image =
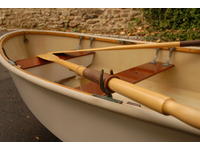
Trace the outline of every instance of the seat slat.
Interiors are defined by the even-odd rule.
[[[52,62],[41,59],[37,57],[32,57],[34,58],[23,59],[15,61],[15,63],[21,67],[22,69],[26,69],[39,66],[47,64]],[[80,52],[76,53],[72,53],[74,54],[71,53],[66,55],[67,54],[63,54],[57,55],[62,59],[67,60],[72,58],[88,55],[95,54],[95,52]]]
[[[147,63],[139,66],[134,67],[130,69],[120,72],[116,74],[114,74],[123,80],[133,83],[136,83],[148,78],[159,73],[167,70],[175,66],[171,64],[167,66],[165,65],[163,65],[163,63],[158,62],[155,64],[151,63]]]

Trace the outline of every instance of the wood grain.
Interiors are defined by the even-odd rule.
[[[38,57],[32,57],[34,58],[30,58],[18,60],[16,62],[17,66],[18,64],[21,68],[22,69],[26,69],[39,66],[51,63],[53,62],[42,59]],[[59,54],[58,57],[64,60],[67,60],[72,58],[79,57],[87,55],[96,54],[93,52],[78,52],[80,53],[76,53],[70,54],[72,53],[65,55],[67,54]]]

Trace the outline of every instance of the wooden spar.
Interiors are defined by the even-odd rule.
[[[132,99],[133,99],[146,106],[152,109],[165,115],[171,115],[184,122],[192,126],[200,129],[200,110],[180,104],[176,102],[171,98],[167,96],[149,90],[135,85],[117,78],[116,77],[112,75],[104,74],[104,79],[106,87],[110,90],[114,91]],[[62,65],[82,76],[88,79],[97,83],[99,83],[100,78],[100,72],[96,70],[91,69],[66,61],[65,61],[54,55],[49,53],[45,54],[44,54],[37,56],[43,59],[57,63]]]
[[[98,48],[87,49],[79,50],[74,51],[74,50],[57,51],[53,51],[49,53],[53,53],[56,54],[61,53],[72,53],[81,52],[98,51],[103,51],[118,50],[133,49],[131,50],[135,49],[139,49],[152,48],[165,48],[176,47],[180,48],[178,47],[193,46],[200,46],[200,40],[195,40],[193,41],[187,41],[175,42],[171,42],[155,43],[144,44],[130,45],[126,45],[114,46]],[[200,50],[195,50],[195,48],[192,52],[196,53],[200,53]],[[180,50],[178,51],[187,52],[191,52],[191,50]]]

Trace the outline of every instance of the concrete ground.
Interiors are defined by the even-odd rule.
[[[21,141],[27,142],[38,141],[61,141],[56,137],[43,126],[33,115],[26,106],[22,100],[9,74],[7,70],[1,65],[0,66],[0,142],[4,142],[9,141],[13,142],[16,141],[16,142]],[[3,34],[2,31],[1,34]]]
[[[61,141],[56,137],[43,126],[33,115],[28,109],[22,100],[10,76],[7,70],[1,65],[0,66],[0,141]]]

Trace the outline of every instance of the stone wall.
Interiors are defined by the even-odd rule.
[[[123,34],[128,33],[131,27],[130,24],[134,18],[141,18],[141,13],[139,9],[133,9],[125,8],[127,9],[119,8],[112,8],[114,9],[106,8],[66,8],[30,8],[32,9],[26,8],[15,8],[11,9],[1,8],[0,11],[0,28],[13,29],[20,28],[35,29],[56,30],[63,31],[86,32],[99,33],[103,34],[107,33],[112,34],[114,33],[119,34]]]

